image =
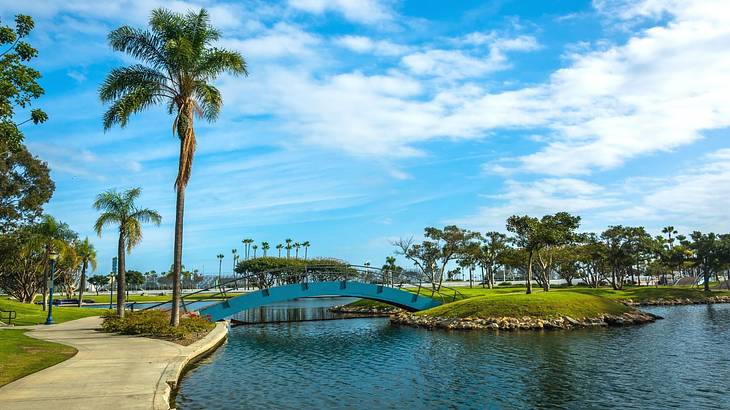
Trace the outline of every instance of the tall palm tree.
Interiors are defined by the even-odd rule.
[[[244,254],[244,256],[247,261],[249,259],[250,251],[250,245],[254,242],[253,239],[248,238],[241,241],[244,245],[245,256]]]
[[[285,244],[286,253],[286,257],[288,260],[290,256],[290,252],[292,248],[292,239],[287,238],[285,241],[286,245]]]
[[[118,266],[117,293],[117,316],[124,317],[124,297],[126,288],[125,253],[129,253],[142,239],[142,231],[141,224],[146,223],[152,223],[159,227],[162,218],[157,211],[146,208],[139,208],[134,201],[139,198],[142,188],[134,188],[122,192],[112,189],[98,194],[93,205],[96,210],[102,212],[95,222],[94,229],[101,238],[103,227],[110,225],[117,225],[119,233],[117,250]]]
[[[78,306],[81,307],[83,303],[83,295],[86,285],[86,276],[87,268],[90,264],[93,273],[97,269],[96,252],[93,245],[89,240],[87,236],[84,240],[76,244],[76,252],[81,260],[81,273],[79,291]]]
[[[278,257],[281,258],[281,253],[283,246],[282,244],[277,244],[275,248],[278,250]]]
[[[267,242],[262,242],[261,246],[262,248],[263,253],[263,257],[265,257],[267,256],[267,252],[270,248],[270,244]]]
[[[208,13],[204,10],[183,14],[164,9],[154,9],[151,14],[148,30],[123,26],[111,32],[108,37],[111,48],[128,54],[143,63],[113,69],[102,84],[99,92],[102,102],[111,104],[103,119],[105,131],[115,124],[125,127],[131,115],[158,104],[165,104],[168,113],[173,115],[172,132],[179,140],[180,145],[177,177],[174,186],[176,190],[176,205],[173,271],[173,301],[171,311],[171,323],[176,326],[179,322],[180,287],[185,189],[189,181],[196,144],[194,121],[197,116],[211,122],[217,119],[222,105],[221,92],[210,83],[223,73],[235,75],[247,75],[246,62],[239,53],[212,46],[220,37],[219,32],[211,25]]]
[[[233,267],[234,273],[236,266],[238,257],[237,253],[237,249],[232,249],[232,251]]]
[[[674,227],[670,225],[671,226],[667,226],[662,229],[662,233],[667,234],[669,246],[672,247],[673,243],[673,240],[672,235],[676,235],[678,232]]]
[[[253,253],[253,257],[255,260],[256,256],[256,252],[258,247],[258,245],[254,244],[255,245],[252,245]]]
[[[309,241],[305,241],[301,244],[304,248],[304,250],[305,254],[304,259],[307,260],[308,253],[308,249],[311,245]]]
[[[301,246],[302,245],[298,242],[297,242],[293,245],[295,249],[295,259],[298,259],[298,253]]]

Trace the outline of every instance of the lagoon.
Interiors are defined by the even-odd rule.
[[[180,409],[279,408],[323,408],[344,409],[367,408],[571,408],[728,408],[726,382],[730,377],[730,304],[662,307],[645,309],[666,318],[653,324],[621,328],[534,332],[444,332],[391,326],[387,318],[376,318],[251,325],[232,328],[228,343],[190,370],[183,379],[175,402]],[[318,299],[295,301],[266,307],[255,312],[242,312],[243,320],[263,320],[290,315],[313,317],[325,315],[327,305],[348,303],[351,299]]]

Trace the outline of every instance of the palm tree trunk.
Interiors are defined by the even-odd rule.
[[[125,239],[122,230],[120,229],[118,244],[118,267],[117,290],[117,305],[116,309],[118,317],[124,317],[125,290],[126,286],[125,261]]]
[[[533,258],[533,253],[534,252],[530,251],[528,257],[527,281],[526,286],[527,286],[526,293],[527,294],[531,294],[532,292],[532,278],[533,274],[532,270]]]
[[[181,293],[180,284],[182,253],[183,231],[184,202],[185,192],[185,187],[181,185],[177,187],[176,212],[175,229],[174,250],[173,273],[173,298],[171,310],[171,325],[178,326],[180,317],[180,309],[179,311]],[[181,151],[182,149],[182,141],[181,143]]]
[[[81,274],[79,292],[79,296],[78,307],[81,307],[83,303],[83,294],[85,289],[86,283],[86,277],[87,261],[83,260],[82,270]]]

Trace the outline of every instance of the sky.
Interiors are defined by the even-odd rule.
[[[248,63],[249,77],[223,76],[216,82],[225,100],[218,122],[197,126],[198,147],[187,192],[183,264],[188,268],[217,273],[217,254],[224,253],[223,272],[232,269],[231,249],[242,249],[242,238],[281,244],[286,238],[311,242],[310,256],[326,256],[379,266],[393,251],[392,239],[422,236],[423,227],[453,224],[480,231],[503,230],[506,217],[515,214],[543,215],[565,210],[583,217],[581,230],[599,231],[616,224],[642,225],[655,234],[668,224],[685,233],[697,229],[727,233],[730,202],[730,8],[725,0],[470,1],[404,0],[176,1],[130,0],[104,2],[87,0],[31,1],[0,0],[0,20],[9,21],[16,12],[32,15],[37,23],[30,42],[40,50],[34,66],[42,72],[46,94],[35,103],[50,115],[45,124],[23,128],[29,149],[50,165],[57,190],[45,209],[96,244],[100,272],[108,272],[117,247],[114,228],[97,237],[92,228],[97,212],[90,206],[98,193],[111,188],[142,187],[139,205],[156,209],[164,216],[161,227],[144,226],[144,239],[126,260],[128,269],[165,271],[171,266],[178,142],[171,132],[172,119],[161,106],[134,117],[126,128],[103,132],[98,87],[112,68],[134,63],[130,57],[111,51],[105,35],[122,25],[144,28],[153,8],[164,6],[181,12],[205,7],[222,34],[218,46],[240,51]]]

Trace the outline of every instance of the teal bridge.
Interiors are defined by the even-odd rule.
[[[437,292],[434,286],[421,275],[413,273],[396,276],[380,269],[359,265],[318,266],[314,266],[301,268],[295,271],[280,269],[254,273],[247,273],[221,283],[214,288],[203,289],[183,296],[182,309],[188,312],[186,298],[202,292],[217,291],[212,297],[223,298],[220,302],[201,308],[197,313],[211,321],[223,320],[245,310],[268,304],[309,297],[339,296],[354,297],[382,302],[399,307],[408,311],[419,311],[438,306],[448,301],[456,300],[459,295],[455,289],[442,287]],[[254,289],[244,294],[232,294],[229,290],[242,287]]]

